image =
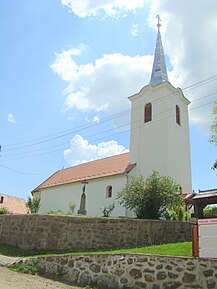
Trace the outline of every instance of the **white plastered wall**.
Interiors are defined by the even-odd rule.
[[[86,206],[87,214],[91,216],[102,216],[101,208],[105,206],[109,205],[115,202],[115,208],[110,216],[133,216],[130,212],[120,205],[118,200],[116,199],[117,193],[121,191],[125,184],[126,184],[127,178],[125,174],[118,175],[90,180],[86,180],[89,182],[86,186]],[[75,211],[76,214],[80,206],[80,199],[82,192],[82,187],[83,185],[80,181],[75,183],[69,184],[51,187],[50,188],[42,189],[40,193],[41,205],[39,213],[45,213],[51,210],[58,210],[69,211],[69,202],[75,202],[76,206]],[[107,199],[106,195],[106,189],[108,185],[112,185],[112,197]]]
[[[132,172],[133,175],[142,175],[147,178],[152,172],[154,170],[158,171],[162,175],[170,176],[178,181],[182,187],[183,192],[191,192],[191,174],[190,151],[189,131],[188,112],[188,106],[189,102],[183,95],[180,89],[177,89],[167,82],[166,82],[154,87],[146,86],[137,94],[130,97],[132,107],[131,108],[131,127],[130,150],[130,162],[136,162],[137,164],[135,168]],[[152,103],[152,121],[144,123],[144,106],[148,103]],[[176,105],[179,105],[180,111],[181,125],[176,124]]]

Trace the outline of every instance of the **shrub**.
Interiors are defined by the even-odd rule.
[[[104,207],[100,209],[103,215],[103,217],[109,217],[114,209],[115,208],[115,204],[113,201],[113,203],[107,206],[104,206]]]
[[[31,213],[38,213],[40,206],[40,198],[34,198],[28,197],[26,204],[26,205],[30,210]]]
[[[51,210],[47,212],[47,214],[54,215],[63,215],[68,216],[72,214],[69,212],[64,211],[60,210]]]
[[[7,208],[6,207],[2,207],[1,209],[0,207],[0,214],[9,214],[9,212]]]
[[[163,218],[164,213],[167,209],[171,210],[174,207],[182,203],[182,199],[180,190],[180,186],[171,178],[167,176],[161,176],[158,172],[154,171],[146,180],[143,176],[130,177],[128,182],[122,190],[122,191],[118,193],[118,198],[123,206],[133,211],[139,219],[158,219]]]
[[[69,205],[69,214],[74,215],[75,211],[76,203],[75,202],[71,202]]]
[[[204,211],[204,217],[209,218],[217,217],[217,206],[209,206],[205,208]]]
[[[165,213],[163,214],[163,218],[165,218],[167,220],[174,220],[185,221],[189,221],[190,219],[190,211],[186,211],[184,205],[178,204],[180,205],[175,206],[171,209],[166,209]]]

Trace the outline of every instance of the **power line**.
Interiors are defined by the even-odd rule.
[[[14,172],[25,175],[32,175],[33,176],[37,175],[41,175],[43,174],[30,173],[22,172],[9,167],[2,165],[0,165],[0,167],[2,167]]]
[[[32,155],[15,158],[3,160],[4,162],[6,161],[15,160],[19,160],[36,157],[39,156],[50,154],[57,152],[62,151],[62,149],[57,149],[51,151],[35,154]],[[121,134],[122,133],[126,133],[124,132],[129,131],[129,129],[126,130],[108,135],[103,137],[97,138],[91,141],[98,141],[112,136]],[[187,111],[183,112],[186,113],[189,111],[193,110],[209,105],[209,104],[214,103],[214,101],[210,101],[210,102],[203,104],[193,108],[191,108]],[[173,117],[173,116],[174,115],[170,114],[165,117],[154,120],[151,122],[156,122],[161,121],[165,119]],[[101,134],[107,132],[115,130],[113,129],[109,129],[109,130],[101,132],[89,136],[86,138],[92,138],[90,137],[101,135]],[[130,123],[128,122],[129,123],[125,123],[125,124],[118,127],[116,128],[119,129],[124,127],[128,127]],[[158,116],[161,114],[168,113],[174,111],[171,109],[169,110],[167,110],[158,114]],[[138,128],[140,125],[140,119],[139,121],[136,121],[134,122],[139,124]],[[74,148],[78,146],[77,144],[70,148]],[[20,154],[24,154],[25,152],[21,153]],[[65,142],[64,144],[66,144]],[[31,150],[30,152],[32,152]],[[19,153],[17,154],[19,155]],[[15,155],[17,155],[16,153]],[[68,145],[68,142],[67,143]]]
[[[9,154],[11,155],[15,155],[19,154],[28,153],[39,151],[47,149],[54,147],[60,146],[68,144],[68,140],[65,142],[60,144],[56,144],[48,147],[36,149],[37,150],[32,150],[19,153]],[[102,132],[88,136],[88,137],[92,137],[97,135],[100,134],[110,131],[113,131],[113,128],[108,130],[103,130],[103,132]],[[196,101],[203,99],[212,95],[214,94],[210,94],[205,96],[198,98],[200,99],[193,100]],[[166,113],[170,111],[168,110],[164,111],[159,114]],[[207,103],[206,103],[202,105],[195,108],[203,107],[201,106],[207,105]],[[141,105],[136,108],[137,110],[141,108]],[[189,110],[189,111],[194,110],[194,108],[190,109]],[[208,103],[209,104],[213,103],[213,101],[212,101]],[[154,114],[156,115],[154,116],[160,115],[158,114]],[[121,127],[117,127],[118,130]],[[22,148],[26,148],[24,147],[26,146],[22,147]],[[16,148],[19,149],[21,148]],[[217,93],[216,91],[215,93]],[[80,132],[79,130],[78,132]],[[15,148],[14,150],[16,150]],[[129,126],[129,123],[128,124]]]
[[[94,126],[99,125],[94,123],[83,129],[71,131],[70,133],[64,134],[62,135],[49,140],[49,141],[53,141],[64,137],[72,134],[79,133],[83,130]],[[8,151],[14,150],[13,151],[25,149],[25,148],[35,146],[43,143],[46,141],[41,141],[43,142],[38,142],[34,144],[31,144],[14,148],[6,149],[5,148],[4,153],[6,150],[6,156]],[[62,146],[68,144],[68,139],[67,141],[60,144],[57,144],[43,148],[32,150],[26,152],[24,153],[34,152],[48,149],[53,147]],[[123,111],[114,115],[115,117],[115,119],[125,116],[130,112],[130,110],[127,110]],[[217,90],[216,92],[201,97],[192,101],[191,103],[201,100],[214,95],[215,94],[217,94]],[[106,130],[103,130],[102,134],[103,133],[114,130],[112,129],[114,128],[104,131]],[[140,105],[136,107],[136,110],[138,110],[144,105]],[[100,134],[102,133],[100,133],[95,134],[88,137],[91,137]],[[9,155],[15,155],[20,154],[18,153],[14,153],[12,154]],[[170,111],[168,111],[164,111],[160,113],[166,113]],[[190,112],[193,109],[189,109]],[[24,152],[20,152],[22,155]],[[155,114],[156,116],[159,114]],[[104,119],[108,119],[108,116],[107,118]],[[166,96],[162,97],[165,99],[164,97]],[[102,124],[102,122],[99,123]],[[174,94],[170,95],[171,96]]]

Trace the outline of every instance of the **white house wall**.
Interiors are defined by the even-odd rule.
[[[86,206],[87,214],[91,216],[102,216],[101,208],[105,206],[109,205],[115,202],[115,208],[113,212],[112,211],[112,216],[128,216],[130,213],[125,210],[122,206],[118,204],[118,200],[116,200],[117,194],[124,186],[127,180],[126,176],[123,174],[114,176],[89,180],[86,186]],[[78,210],[80,205],[80,199],[82,192],[82,187],[83,185],[80,181],[75,183],[69,184],[51,187],[50,188],[42,189],[40,193],[41,205],[39,213],[46,213],[51,210],[58,210],[69,211],[69,204],[74,201],[76,205],[75,212],[76,214]],[[106,195],[106,189],[108,185],[112,185],[112,197],[107,199]]]

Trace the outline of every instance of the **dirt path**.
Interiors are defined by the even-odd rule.
[[[82,289],[77,287],[66,285],[62,283],[43,278],[36,275],[32,275],[19,273],[14,272],[6,268],[2,267],[0,267],[0,289]]]

